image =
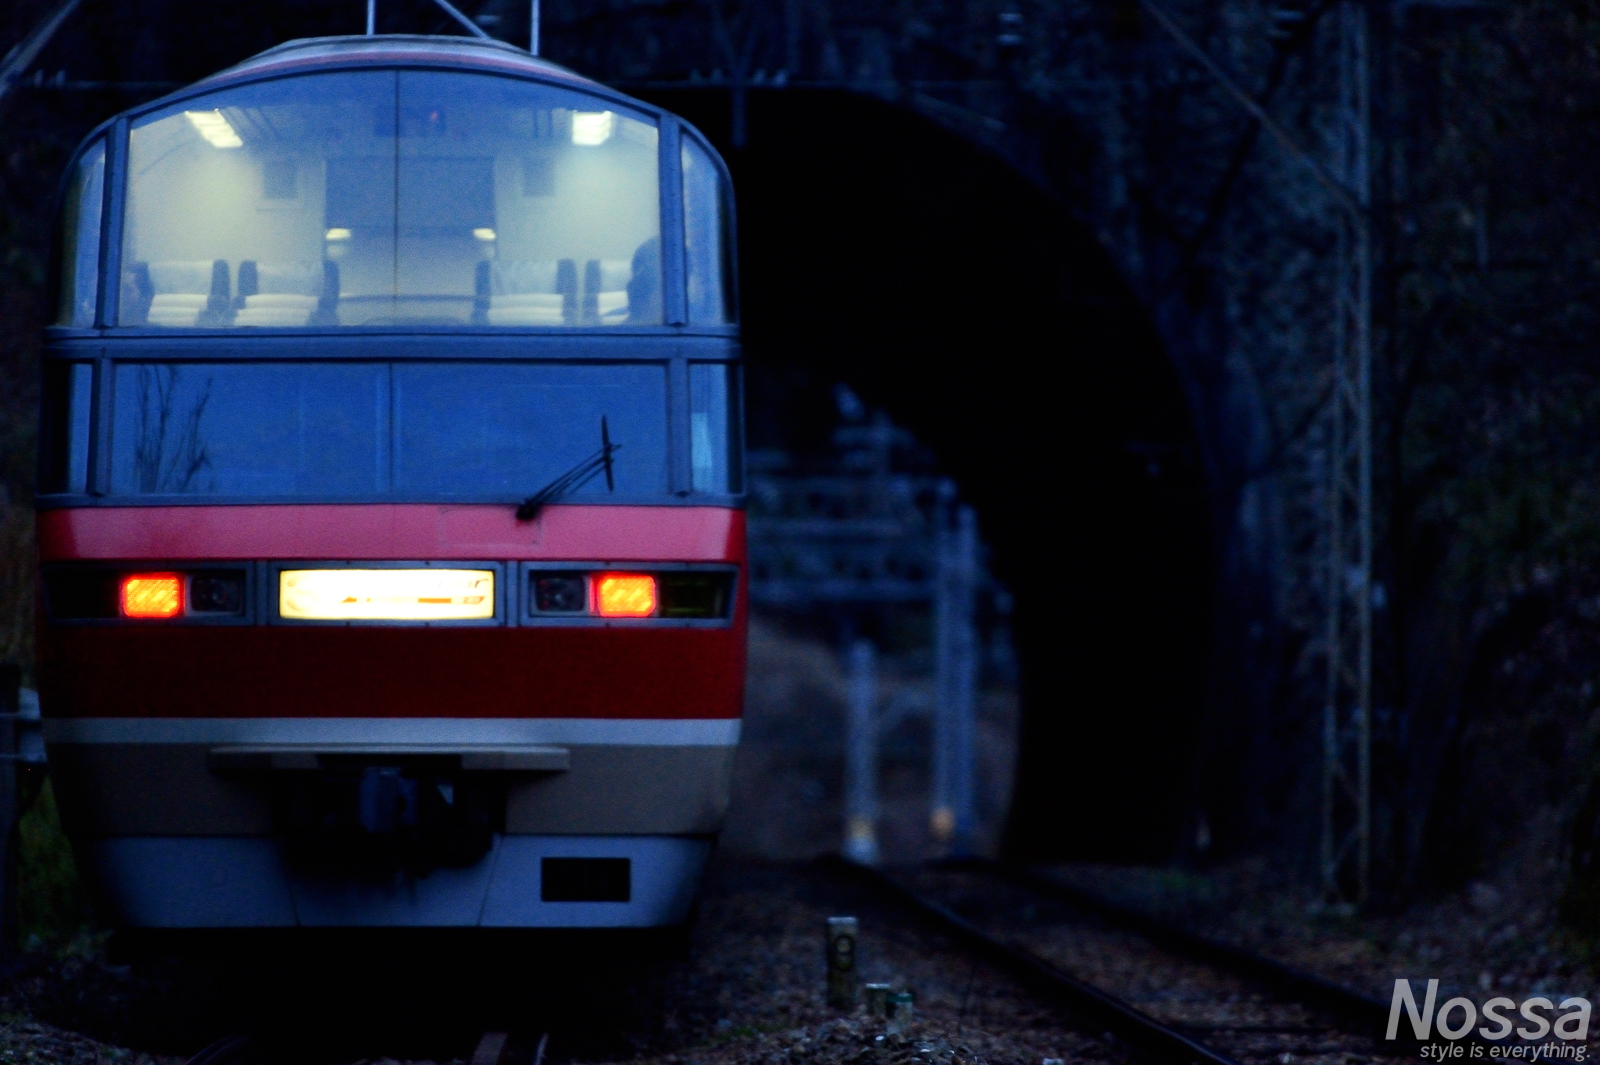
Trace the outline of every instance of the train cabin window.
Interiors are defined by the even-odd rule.
[[[719,171],[706,151],[692,139],[685,137],[682,147],[684,230],[686,248],[689,321],[696,325],[722,324],[731,320],[730,258],[728,254],[726,191]]]
[[[117,363],[113,388],[111,493],[115,495],[206,495],[267,498],[380,496],[387,484],[388,366],[315,362],[262,362],[258,363]]]
[[[394,365],[395,491],[431,498],[522,499],[595,455],[601,445],[601,419],[605,418],[609,440],[618,445],[613,463],[614,492],[629,495],[665,495],[667,488],[667,392],[665,367],[659,364],[581,365],[557,364],[481,364],[456,362]],[[595,499],[609,494],[603,475],[574,486],[571,497]]]
[[[581,327],[647,325],[662,323],[658,133],[654,120],[578,92],[508,78],[411,69],[307,75],[224,90],[139,119],[132,125],[119,325],[221,329],[435,325]]]
[[[93,365],[87,362],[66,362],[51,359],[45,364],[41,486],[46,493],[81,493],[87,490],[92,395]]]
[[[447,362],[349,363],[331,361],[172,362],[118,363],[114,371],[110,495],[276,500],[429,499],[511,503],[525,498],[589,458],[600,446],[602,417],[615,444],[614,490],[599,476],[571,491],[574,498],[663,497],[667,494],[667,371],[661,363]]]
[[[724,363],[698,363],[690,365],[690,439],[691,483],[694,491],[715,494],[733,493],[741,490],[741,463],[738,452],[738,403],[737,367]]]
[[[106,152],[104,139],[99,139],[83,153],[72,175],[65,199],[62,228],[60,300],[57,325],[87,329],[95,324],[96,297]]]

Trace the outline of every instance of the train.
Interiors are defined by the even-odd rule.
[[[747,611],[740,358],[732,185],[724,160],[687,121],[500,41],[450,36],[375,35],[294,40],[109,121],[90,133],[69,164],[60,207],[58,314],[44,341],[37,533],[40,574],[37,676],[45,742],[59,815],[105,924],[130,931],[301,928],[677,928],[686,921],[728,805],[743,706]]]

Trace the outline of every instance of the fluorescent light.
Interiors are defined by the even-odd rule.
[[[574,111],[572,115],[572,144],[582,146],[598,146],[609,140],[613,132],[616,115],[611,111],[591,112],[582,112]]]
[[[413,621],[493,619],[494,613],[494,571],[453,569],[347,569],[283,570],[280,574],[279,611],[282,618],[309,620],[388,620]]]
[[[351,229],[336,227],[327,229],[325,236],[325,240],[330,242],[339,241],[346,241],[351,239]]]
[[[497,235],[495,230],[491,228],[475,228],[473,231],[474,238],[480,241],[491,242],[497,240]]]
[[[241,147],[243,143],[231,125],[218,109],[210,111],[186,111],[186,116],[197,131],[214,147],[228,149]]]

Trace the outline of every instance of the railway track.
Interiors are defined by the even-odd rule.
[[[532,1043],[523,1041],[504,1031],[489,1031],[479,1037],[466,1065],[544,1065],[549,1038],[548,1032]],[[246,1034],[231,1034],[214,1042],[189,1059],[186,1065],[269,1065],[275,1056]]]
[[[836,859],[825,869],[746,871],[716,894],[701,950],[671,982],[685,994],[670,1005],[696,1027],[652,1048],[641,1042],[635,1051],[676,1064],[682,1052],[712,1065],[830,1058],[815,1057],[823,1041],[839,1042],[838,1061],[881,1060],[882,1030],[864,1018],[824,1008],[816,988],[815,928],[841,901],[841,874],[856,883],[846,896],[883,918],[871,934],[873,966],[917,992],[915,1046],[946,1047],[949,1062],[993,1061],[1160,1062],[1170,1065],[1380,1065],[1385,1058],[1414,1055],[1416,1047],[1380,1041],[1387,1010],[1343,988],[1238,949],[1207,941],[1023,870],[972,861],[884,873]],[[191,1059],[191,1065],[285,1065],[294,1060],[353,1061],[358,1054],[285,1054],[281,1037],[275,1051],[224,1040]],[[469,1044],[446,1054],[480,1065],[536,1065],[540,1057],[531,1042],[489,1034],[469,1056]],[[548,1016],[563,1058],[571,1058],[574,1033],[588,1024],[559,1011]],[[981,1008],[967,1009],[974,978],[952,955],[966,955],[975,968],[1010,974],[993,983],[979,976]],[[917,1062],[947,1060],[919,1049]],[[892,909],[921,920],[893,920]]]
[[[1387,1008],[1358,993],[1252,953],[1203,938],[1085,894],[1035,873],[986,862],[969,861],[889,873],[837,859],[833,868],[871,885],[881,896],[921,916],[969,950],[1006,969],[1039,993],[1148,1056],[1178,1065],[1346,1065],[1414,1054],[1416,1047],[1380,1041]]]

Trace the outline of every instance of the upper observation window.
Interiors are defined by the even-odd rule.
[[[651,119],[581,93],[498,77],[433,71],[368,71],[301,76],[223,91],[144,117],[130,131],[130,164],[118,324],[182,329],[452,325],[582,327],[660,324],[663,320],[657,128]]]
[[[683,183],[684,232],[686,249],[689,321],[696,325],[719,324],[731,321],[731,261],[727,231],[729,215],[724,182],[709,153],[691,139],[685,137],[681,151]]]
[[[93,327],[95,318],[106,153],[104,139],[99,139],[82,155],[71,177],[64,204],[62,226],[60,302],[57,319],[57,325],[81,328]]]

